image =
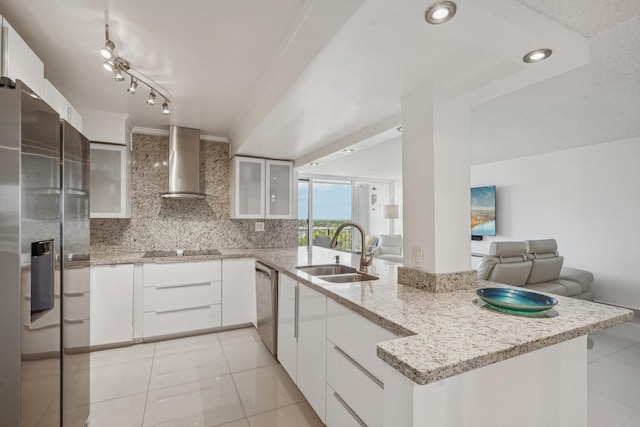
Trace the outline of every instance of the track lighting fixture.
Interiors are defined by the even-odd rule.
[[[131,77],[131,82],[129,87],[127,90],[129,93],[134,94],[138,85],[138,84],[135,78]]]
[[[155,105],[155,102],[156,94],[154,90],[155,89],[151,89],[147,102],[148,105]]]
[[[119,82],[125,80],[125,78],[122,72],[123,71],[121,66],[118,63],[114,69],[115,80]]]
[[[146,104],[153,106],[158,93],[164,100],[162,107],[162,113],[166,115],[170,114],[169,106],[170,100],[167,95],[167,91],[163,89],[162,91],[158,89],[159,85],[151,79],[138,72],[133,70],[129,62],[118,55],[115,49],[115,43],[109,38],[109,26],[105,25],[105,44],[100,50],[101,55],[108,60],[103,63],[103,67],[108,71],[114,73],[115,81],[124,81],[127,74],[132,79],[129,86],[126,91],[134,95],[140,82],[151,90]]]
[[[101,48],[100,52],[103,57],[107,59],[111,59],[113,58],[115,54],[114,53],[115,45],[109,38],[109,27],[107,24],[105,27],[105,37],[106,41],[104,46]]]
[[[103,66],[107,71],[112,72],[114,69],[114,65],[112,61],[110,60],[103,63]]]

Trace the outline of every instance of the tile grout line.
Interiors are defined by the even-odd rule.
[[[620,401],[600,392],[595,390],[589,389],[588,392],[597,394],[602,397],[612,401],[613,402],[620,404],[637,412],[640,414],[640,408],[637,408],[627,404],[627,403]]]
[[[218,342],[220,343],[223,357],[229,371],[234,388],[244,415],[244,418],[239,419],[233,421],[238,421],[243,419],[247,419],[247,424],[249,424],[247,413],[239,393],[238,388],[230,368],[225,351],[224,350],[224,345],[220,339],[219,335],[217,335]]]
[[[147,408],[150,389],[150,386],[152,378],[153,369],[155,362],[156,353],[157,347],[157,343],[154,343],[153,354],[150,372],[149,375],[149,379],[146,393],[141,426],[142,427],[144,424],[147,413]]]

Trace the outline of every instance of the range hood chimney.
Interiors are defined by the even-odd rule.
[[[200,192],[200,179],[199,175],[200,165],[200,129],[195,129],[176,126],[170,126],[169,131],[169,191],[160,195],[164,198],[200,199],[206,196]]]

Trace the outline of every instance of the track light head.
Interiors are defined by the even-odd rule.
[[[114,68],[115,81],[120,82],[125,80],[125,78],[122,72],[122,67],[119,65],[121,64],[116,64],[116,66]]]
[[[147,103],[149,105],[153,106],[155,103],[156,94],[154,90],[152,88],[148,98]]]
[[[168,105],[168,101],[165,99],[162,105],[162,113],[165,115],[169,115],[170,113],[170,111]]]
[[[105,44],[100,50],[101,55],[105,58],[107,59],[111,59],[113,58],[115,54],[114,53],[115,45],[112,41],[107,39]]]
[[[109,60],[110,61],[105,61],[103,64],[103,66],[106,70],[110,72],[114,71],[114,65],[113,61]]]
[[[132,76],[130,85],[127,91],[132,94],[135,94],[137,86],[138,86],[138,83]]]

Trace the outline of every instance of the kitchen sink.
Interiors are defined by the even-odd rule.
[[[324,276],[319,276],[318,278],[325,281],[335,283],[345,283],[367,281],[376,280],[380,279],[376,276],[360,272],[355,272],[353,273],[343,274],[339,274]]]
[[[322,265],[316,265],[300,266],[294,267],[303,272],[312,276],[323,276],[336,275],[348,273],[355,273],[357,272],[356,268],[339,264],[326,264]]]

